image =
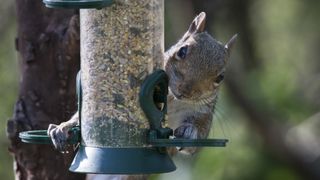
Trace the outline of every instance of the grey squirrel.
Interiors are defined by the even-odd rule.
[[[174,129],[174,135],[176,138],[197,139],[206,139],[210,130],[213,117],[214,109],[217,99],[219,87],[224,78],[224,75],[232,47],[236,41],[237,35],[233,36],[225,46],[214,39],[205,31],[206,14],[202,11],[192,22],[188,30],[178,42],[165,53],[165,70],[169,78],[168,114],[168,121],[170,128]],[[188,154],[192,154],[196,152],[197,148],[178,149]]]
[[[196,139],[207,138],[210,130],[213,116],[214,107],[217,100],[218,90],[223,79],[226,67],[230,54],[231,49],[236,39],[237,35],[233,36],[225,46],[211,37],[208,33],[204,31],[205,26],[206,14],[202,11],[192,22],[188,30],[180,40],[165,53],[164,58],[164,68],[169,78],[168,114],[168,123],[170,128],[174,129],[174,137],[179,138]],[[79,119],[77,111],[69,121],[61,123],[60,125],[50,124],[47,133],[51,138],[56,149],[64,152],[67,144],[68,133],[71,128],[79,124]],[[196,153],[197,149],[195,148],[186,148],[177,150],[190,154]]]

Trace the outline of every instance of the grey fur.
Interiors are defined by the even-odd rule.
[[[218,76],[224,73],[229,58],[232,45],[234,44],[237,37],[236,35],[232,37],[230,41],[225,45],[216,40],[206,32],[205,33],[204,28],[206,17],[204,12],[201,12],[194,20],[191,24],[188,30],[180,40],[165,53],[165,70],[169,77],[169,90],[170,90],[168,106],[168,115],[169,127],[176,129],[174,131],[176,138],[199,139],[207,138],[211,126],[215,104],[217,100],[220,83],[216,82]],[[188,47],[186,58],[181,59],[177,55],[181,47]],[[192,154],[196,152],[196,148],[179,149],[188,154]]]

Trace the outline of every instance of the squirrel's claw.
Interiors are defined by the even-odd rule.
[[[68,134],[68,130],[62,126],[60,124],[59,126],[54,124],[50,124],[48,128],[47,133],[51,138],[53,144],[56,149],[63,153],[69,153],[66,150],[68,146],[67,140],[69,135]]]
[[[185,123],[181,125],[181,126],[174,130],[174,136],[179,139],[197,139],[198,135],[198,131],[196,127],[193,124],[189,123]],[[176,147],[178,151],[179,151],[185,154],[193,154],[197,152],[198,150],[198,148],[194,147]]]
[[[198,135],[197,129],[193,124],[189,123],[185,123],[183,124],[176,129],[174,131],[174,135],[176,138],[193,139],[197,139],[197,133]]]

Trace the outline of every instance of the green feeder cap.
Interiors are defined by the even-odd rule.
[[[100,9],[104,7],[109,6],[113,3],[113,0],[43,0],[43,3],[47,6],[45,7],[54,8],[72,8],[77,9],[81,8],[85,9],[92,8]]]

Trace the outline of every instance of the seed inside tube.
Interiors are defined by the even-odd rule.
[[[136,147],[146,146],[145,137],[149,124],[139,105],[139,95],[140,87],[145,77],[156,69],[162,69],[164,47],[163,44],[163,0],[116,0],[112,6],[100,10],[88,9],[80,9],[81,19],[81,75],[83,92],[81,124],[82,141],[84,145],[99,147]]]

